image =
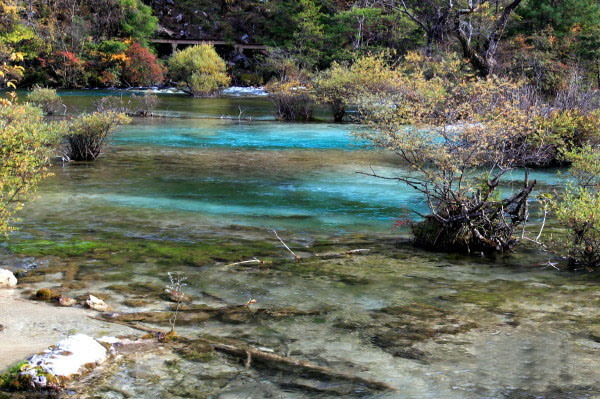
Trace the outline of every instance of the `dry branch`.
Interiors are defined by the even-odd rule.
[[[301,258],[301,257],[295,254],[287,245],[279,236],[275,230],[273,230],[273,232],[275,235],[287,250],[293,255],[296,260],[300,260]]]

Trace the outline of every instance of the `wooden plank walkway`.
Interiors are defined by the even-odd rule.
[[[172,52],[175,53],[179,45],[188,45],[211,44],[215,46],[233,46],[234,50],[239,53],[243,53],[245,49],[246,50],[254,50],[265,51],[267,50],[267,46],[260,44],[233,43],[220,40],[203,40],[181,39],[152,39],[148,40],[152,43],[161,44],[170,44],[172,47]]]

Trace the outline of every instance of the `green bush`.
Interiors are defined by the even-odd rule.
[[[27,101],[39,107],[48,115],[52,115],[56,113],[61,111],[66,112],[66,106],[62,102],[61,98],[57,93],[55,89],[39,87],[35,87],[27,96]]]
[[[564,153],[565,158],[571,162],[570,173],[578,184],[572,184],[568,187],[564,196],[561,200],[552,204],[554,212],[558,221],[567,231],[566,238],[557,243],[556,247],[565,249],[569,265],[573,268],[582,268],[593,270],[600,268],[600,147],[589,145],[579,149],[577,149]]]
[[[226,65],[222,58],[218,55],[212,45],[204,44],[189,47],[181,51],[176,52],[169,60],[169,72],[172,80],[176,81],[181,89],[196,97],[216,95],[223,88],[230,84],[230,78],[226,72]]]
[[[381,56],[365,56],[358,59],[350,66],[334,62],[330,68],[319,73],[313,81],[314,91],[314,96],[317,102],[329,105],[335,122],[342,122],[346,113],[346,109],[350,104],[355,103],[357,98],[362,94],[369,94],[382,93],[390,86],[395,74],[392,69],[388,67]]]
[[[130,119],[125,114],[110,111],[102,113],[98,112],[90,114],[84,114],[80,116],[71,123],[66,138],[68,146],[65,152],[68,159],[79,161],[88,161],[96,159],[101,153],[108,140],[109,136],[119,125],[129,123]]]
[[[584,268],[590,270],[595,270],[600,268],[600,192],[579,187],[578,188],[570,187],[567,191],[562,201],[555,206],[555,210],[556,216],[560,224],[567,229],[567,240],[560,246],[566,249],[566,254],[571,268]]]

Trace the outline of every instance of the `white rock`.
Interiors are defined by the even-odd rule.
[[[13,273],[11,271],[4,269],[0,269],[0,288],[12,288],[16,286],[17,284],[17,280]]]
[[[98,311],[103,312],[110,310],[110,307],[102,300],[92,295],[90,295],[88,301],[87,299],[85,303],[88,308]]]
[[[97,366],[103,363],[108,359],[110,354],[108,350],[96,340],[89,336],[82,334],[76,334],[61,341],[48,349],[43,353],[32,356],[27,362],[26,368],[22,371],[21,375],[30,376],[34,387],[40,389],[49,388],[53,387],[51,380],[63,381],[77,375],[81,375],[90,370],[90,366]]]

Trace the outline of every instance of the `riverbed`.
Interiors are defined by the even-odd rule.
[[[283,123],[273,119],[273,108],[266,97],[229,96],[213,99],[192,99],[178,95],[161,95],[157,112],[170,117],[138,118],[115,133],[104,155],[92,163],[55,163],[52,173],[22,212],[18,230],[0,245],[0,266],[18,272],[23,297],[42,287],[55,288],[74,297],[91,293],[100,295],[119,313],[168,311],[173,304],[163,299],[169,271],[187,276],[188,308],[224,308],[247,303],[261,317],[230,315],[214,318],[184,318],[177,333],[188,336],[213,336],[233,338],[274,353],[384,382],[397,390],[379,393],[363,386],[312,378],[267,367],[249,367],[224,355],[199,356],[165,347],[120,361],[75,389],[74,397],[105,398],[415,398],[600,398],[600,292],[597,276],[559,271],[547,265],[549,257],[535,248],[523,247],[514,255],[492,258],[423,252],[410,246],[406,229],[394,230],[395,220],[427,208],[421,196],[395,181],[372,178],[360,172],[396,175],[402,167],[392,155],[369,148],[353,136],[356,125],[331,123],[325,110],[318,110],[315,123]],[[70,113],[92,110],[94,101],[104,95],[123,95],[119,92],[73,91],[61,93]],[[544,190],[564,184],[554,170],[533,172]],[[110,323],[99,325],[97,334],[110,332]],[[168,327],[155,318],[145,324]],[[503,189],[511,190],[510,178]],[[288,252],[277,236],[291,248]],[[242,110],[245,120],[236,120]]]

